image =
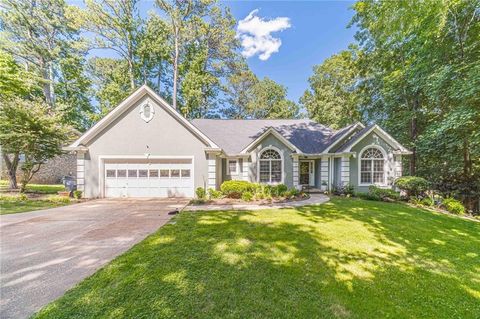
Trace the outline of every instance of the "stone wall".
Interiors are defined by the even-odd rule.
[[[58,156],[51,159],[41,166],[40,170],[35,174],[30,183],[43,184],[60,184],[63,176],[72,176],[76,178],[76,154],[65,154]],[[7,179],[6,168],[4,161],[2,160],[1,179]],[[19,167],[17,171],[17,181],[20,182],[20,177],[22,173],[20,167]]]

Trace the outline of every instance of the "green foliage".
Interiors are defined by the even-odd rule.
[[[62,196],[58,195],[56,196],[51,196],[47,198],[46,197],[46,201],[51,202],[49,203],[62,204],[67,204],[71,202],[71,199],[67,196]]]
[[[356,197],[366,200],[377,201],[382,201],[382,199],[377,195],[375,195],[369,192],[365,193],[363,192],[359,192],[355,194],[355,198]]]
[[[310,89],[305,92],[301,99],[301,102],[308,112],[309,118],[333,128],[338,129],[361,119],[358,107],[359,101],[358,94],[354,94],[359,75],[354,58],[354,50],[349,51],[343,51],[326,59],[322,64],[314,66],[313,70],[314,74],[309,78]]]
[[[206,197],[206,193],[205,188],[201,187],[199,187],[196,189],[196,193],[197,199],[204,200]]]
[[[76,199],[81,199],[83,195],[83,192],[80,190],[77,190],[73,191],[73,197]]]
[[[22,193],[21,194],[15,195],[8,195],[0,194],[0,201],[11,202],[18,202],[27,201],[28,199],[27,195]]]
[[[218,191],[212,188],[209,188],[208,191],[208,195],[210,199],[217,199],[222,197],[222,192],[220,191]]]
[[[254,192],[256,187],[254,184],[247,181],[231,180],[230,181],[226,181],[222,183],[221,187],[220,187],[222,192],[226,197],[233,198],[241,198],[242,194],[245,192]]]
[[[270,193],[272,197],[280,197],[284,196],[287,191],[288,191],[288,187],[284,184],[277,184],[272,187]]]
[[[373,197],[371,198],[379,198],[380,200],[389,201],[396,201],[400,200],[400,194],[397,192],[391,189],[380,188],[374,185],[370,185],[368,193]]]
[[[441,205],[449,212],[458,215],[464,215],[465,213],[465,208],[461,202],[453,198],[448,198],[444,199]]]
[[[349,184],[345,184],[347,185],[338,185],[334,187],[333,186],[332,193],[335,195],[342,195],[340,196],[349,195],[354,195],[354,189],[353,185]]]
[[[248,191],[244,192],[241,196],[241,199],[244,201],[252,201],[252,200],[254,196],[252,192]]]
[[[431,198],[427,197],[424,198],[420,201],[421,205],[428,207],[434,206],[434,202]]]
[[[403,176],[394,181],[395,186],[402,190],[406,192],[408,197],[414,196],[416,197],[421,195],[429,189],[430,185],[428,181],[423,178],[415,176]]]

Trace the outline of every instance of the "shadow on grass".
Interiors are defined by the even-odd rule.
[[[145,317],[166,318],[348,318],[393,317],[478,318],[480,313],[480,224],[425,212],[402,205],[352,200],[334,200],[327,204],[296,209],[272,210],[253,212],[217,212],[183,213],[176,217],[175,223],[164,227],[69,292],[62,298],[42,310],[38,317],[45,318],[73,317],[80,318],[102,317],[121,318]]]

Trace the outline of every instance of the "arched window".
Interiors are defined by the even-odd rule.
[[[384,170],[385,166],[384,155],[379,149],[371,147],[367,149],[361,154],[360,175],[360,184],[384,184],[385,180],[385,174]]]
[[[260,155],[259,162],[259,179],[260,183],[278,183],[282,182],[282,159],[280,155],[276,150],[272,149],[265,149]]]

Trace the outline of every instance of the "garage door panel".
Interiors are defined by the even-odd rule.
[[[169,160],[162,159],[161,162],[153,163],[130,163],[123,160],[113,163],[105,163],[105,197],[193,197],[194,192],[193,175],[193,168],[192,161],[183,159],[180,161],[175,159]]]

